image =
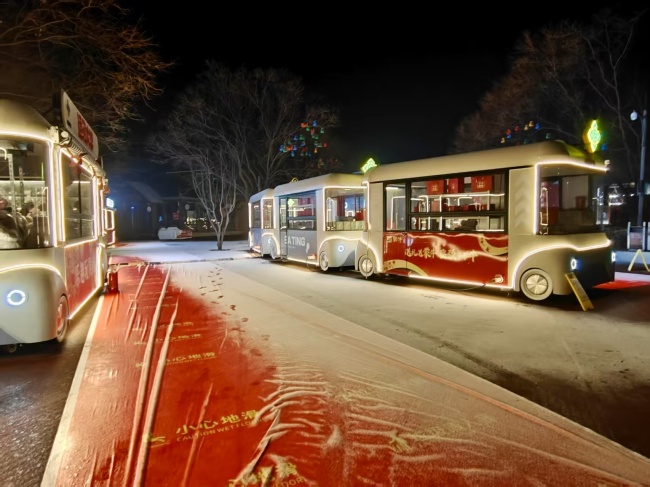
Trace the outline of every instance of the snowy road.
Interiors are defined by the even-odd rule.
[[[646,419],[650,407],[650,306],[650,284],[613,291],[589,291],[595,308],[584,313],[575,297],[570,296],[543,303],[532,303],[519,296],[508,297],[502,293],[445,289],[409,281],[367,281],[356,273],[324,274],[307,270],[304,266],[259,260],[229,261],[224,266],[260,282],[272,283],[274,289],[293,296],[299,300],[457,366],[544,406],[650,457],[650,424]]]

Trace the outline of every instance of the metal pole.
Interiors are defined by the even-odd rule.
[[[646,137],[647,109],[644,109],[642,116],[642,137],[640,161],[640,177],[638,187],[638,205],[637,226],[641,227],[643,223],[644,196],[645,188],[645,164],[646,142]]]

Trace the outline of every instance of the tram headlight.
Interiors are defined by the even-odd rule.
[[[343,252],[345,249],[344,245],[340,244],[342,245],[339,245],[337,249],[339,252]]]
[[[579,262],[578,261],[575,257],[570,259],[570,267],[572,271],[575,271],[578,267]]]
[[[613,251],[611,253],[611,261],[612,263],[616,263],[616,253],[617,252]]]
[[[23,305],[27,300],[27,294],[23,291],[19,289],[13,289],[6,293],[5,300],[8,305],[16,307]]]

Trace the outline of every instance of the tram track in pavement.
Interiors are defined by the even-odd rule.
[[[232,309],[222,302],[220,267],[200,265],[203,261],[181,262],[142,262],[138,260],[120,262],[120,291],[103,295],[87,341],[45,473],[43,486],[63,486],[106,481],[112,484],[157,485],[169,481],[177,485],[185,485],[191,477],[206,479],[213,477],[212,464],[201,456],[215,457],[226,437],[248,438],[254,446],[264,426],[252,430],[221,427],[220,419],[240,412],[243,400],[252,416],[262,403],[257,393],[230,396],[222,392],[239,388],[240,377],[249,378],[266,390],[264,360],[241,359],[242,329],[232,323]],[[182,468],[169,472],[170,454]],[[247,458],[237,456],[232,457],[233,465],[246,464]],[[209,400],[215,393],[219,389],[219,401]],[[210,297],[201,299],[196,293],[209,293]],[[200,454],[194,448],[199,439],[201,443]]]

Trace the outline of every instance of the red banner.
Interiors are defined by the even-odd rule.
[[[98,282],[97,275],[98,270],[97,253],[98,242],[94,240],[75,245],[69,245],[64,249],[65,267],[65,277],[68,295],[68,302],[71,311],[74,311],[96,290]]]

